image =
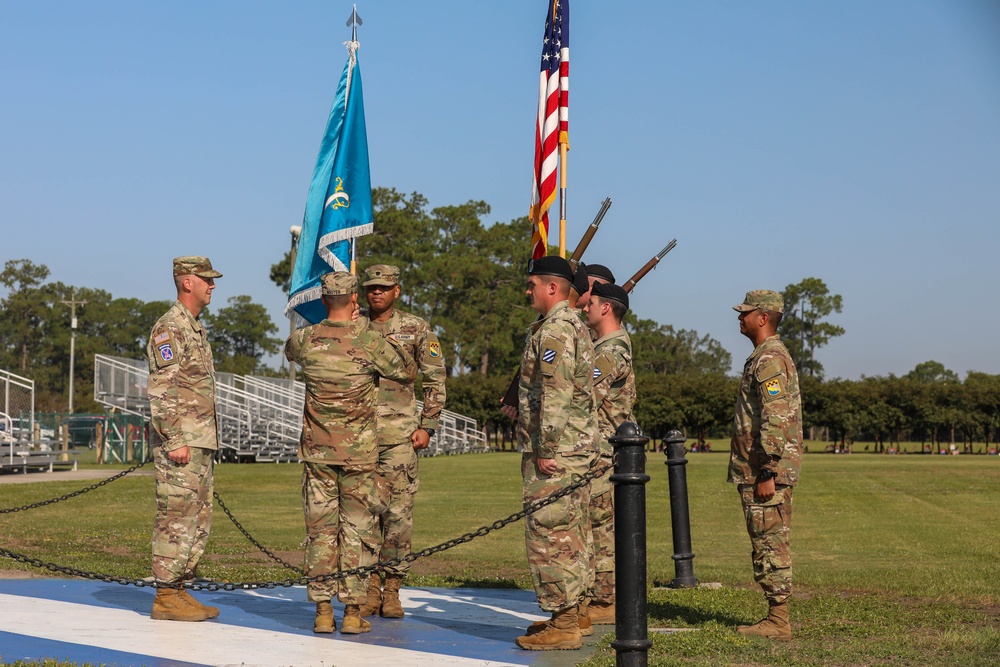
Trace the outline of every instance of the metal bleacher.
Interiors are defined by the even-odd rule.
[[[278,378],[217,373],[216,403],[221,459],[235,461],[284,462],[297,461],[298,442],[301,433],[305,388],[302,382]],[[149,408],[146,390],[148,370],[147,362],[95,354],[95,400],[108,407],[148,418]],[[426,456],[489,451],[486,439],[473,419],[448,411],[443,411],[438,431],[422,454]]]

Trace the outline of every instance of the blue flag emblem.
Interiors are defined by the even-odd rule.
[[[349,58],[341,76],[322,142],[308,193],[303,222],[291,283],[290,296],[285,312],[290,318],[295,315],[309,323],[318,323],[326,317],[326,311],[321,301],[320,277],[332,271],[347,271],[350,267],[350,239],[373,232],[373,208],[371,198],[371,184],[360,67],[357,58],[358,42],[348,42]]]

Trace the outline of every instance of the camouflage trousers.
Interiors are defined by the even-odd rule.
[[[580,603],[585,596],[591,578],[590,567],[590,547],[591,541],[589,516],[590,488],[588,484],[525,518],[525,543],[530,573],[540,607],[546,612],[555,612]],[[591,470],[596,453],[556,455],[558,470],[554,475],[545,475],[538,471],[534,454],[523,453],[522,458],[522,492],[524,505],[545,498],[566,487]]]
[[[303,507],[307,535],[305,557],[306,576],[316,576],[368,565],[374,562],[375,542],[373,534],[374,520],[371,503],[374,483],[374,465],[346,466],[327,465],[304,462],[302,484]],[[335,596],[345,604],[363,604],[366,599],[366,577],[355,576],[308,583],[308,599],[313,602],[330,601]]]
[[[592,482],[590,492],[589,515],[592,538],[590,565],[592,575],[588,589],[587,596],[590,601],[605,604],[613,604],[615,600],[615,544],[614,521],[614,492],[610,477],[613,473],[613,468],[609,468],[606,473]],[[594,466],[599,467],[612,464],[611,455],[601,455],[596,460]]]
[[[211,527],[214,483],[213,450],[191,447],[189,463],[181,465],[170,460],[165,449],[161,446],[155,449],[154,455],[156,498],[156,510],[152,542],[152,575],[157,582],[180,582],[185,576],[193,574],[204,552]]]
[[[389,489],[388,509],[376,518],[375,533],[376,540],[381,544],[375,555],[376,560],[386,560],[405,557],[411,553],[411,542],[413,527],[413,513],[414,497],[419,487],[418,472],[418,456],[411,443],[407,442],[399,445],[380,447],[377,473],[383,478]],[[386,574],[404,577],[410,569],[410,563],[405,561],[397,566],[386,568]]]
[[[789,533],[792,509],[792,486],[777,485],[774,497],[765,503],[755,497],[754,485],[740,485],[739,489],[748,532],[752,545],[752,557],[755,581],[760,585],[769,601],[780,603],[787,601],[792,593],[792,562],[789,541]]]

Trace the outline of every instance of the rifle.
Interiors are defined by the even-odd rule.
[[[600,209],[594,220],[588,228],[569,259],[571,266],[576,270],[583,255],[594,236],[606,213],[610,207],[612,202],[609,196],[603,201]]]
[[[660,260],[676,246],[676,239],[672,239],[663,250],[651,259],[642,267],[627,281],[622,286],[626,293],[630,293],[641,279],[650,271],[656,267]]]
[[[642,267],[623,285],[623,289],[628,293],[632,291],[638,282],[656,266],[660,261],[667,254],[675,247],[677,243],[676,239],[672,239],[667,246],[651,259]],[[500,402],[502,406],[518,407],[518,381],[520,372],[520,368]]]
[[[579,262],[596,233],[599,226],[612,203],[611,198],[607,197],[602,203],[600,210],[580,241],[569,260],[574,271],[578,268]],[[518,407],[518,386],[519,370],[512,380],[501,401],[502,406]]]

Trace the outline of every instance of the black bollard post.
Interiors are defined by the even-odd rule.
[[[616,650],[616,666],[621,667],[646,667],[648,660],[648,651],[652,644],[648,639],[647,630],[646,553],[646,518],[645,485],[651,478],[645,473],[645,446],[649,439],[643,435],[636,423],[624,422],[609,440],[614,449],[615,470],[610,479],[614,485],[615,520],[616,638],[610,645]]]
[[[698,582],[694,575],[692,562],[696,555],[692,551],[690,527],[686,473],[685,467],[687,463],[684,446],[685,438],[678,430],[671,430],[665,438],[668,470],[670,505],[674,553],[672,557],[675,562],[675,577],[667,586],[671,588],[687,588],[697,586]]]

